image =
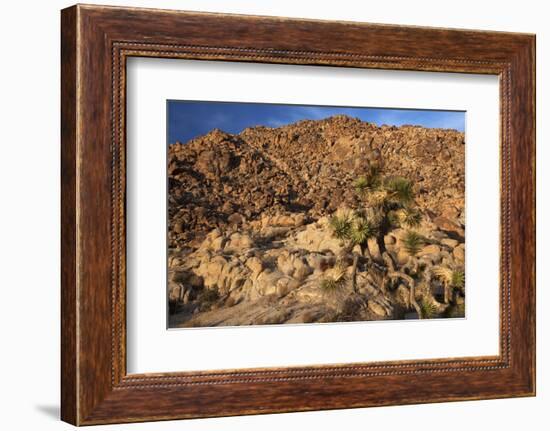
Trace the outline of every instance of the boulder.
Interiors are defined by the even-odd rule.
[[[464,244],[459,244],[458,246],[454,248],[453,253],[454,258],[459,262],[462,263],[466,262],[465,261],[465,248]]]
[[[284,227],[295,227],[302,226],[304,223],[306,218],[305,214],[301,213],[293,213],[289,214],[283,214],[267,215],[263,215],[261,219],[261,224],[262,228],[273,227],[273,226]]]
[[[458,218],[459,212],[455,206],[450,204],[446,204],[448,205],[444,205],[441,211],[441,215],[446,218],[450,219],[454,219]]]
[[[277,237],[284,236],[289,232],[291,228],[290,227],[280,226],[267,226],[263,228],[262,227],[261,234],[267,239],[272,239]]]
[[[299,289],[295,291],[295,296],[298,301],[302,303],[309,304],[315,303],[334,304],[335,300],[331,296],[327,296],[319,287],[318,283],[316,284],[308,284],[303,286]]]
[[[297,233],[294,242],[297,247],[310,251],[316,252],[329,250],[336,255],[340,253],[344,245],[342,242],[333,236],[328,225],[328,220],[326,217],[321,219],[316,223],[307,225],[305,229]]]
[[[386,246],[391,246],[396,244],[396,237],[390,234],[384,236],[384,242]]]
[[[367,244],[369,251],[371,255],[374,259],[381,259],[381,253],[377,242],[375,238],[369,238],[367,242]]]
[[[211,258],[206,257],[202,260],[200,265],[195,270],[196,274],[202,277],[204,281],[204,286],[207,288],[217,288],[220,281],[220,277],[224,268],[227,264],[226,259],[222,256],[217,255]]]
[[[218,252],[224,249],[225,245],[227,242],[227,238],[223,236],[219,236],[221,237],[214,238],[209,245],[209,249],[210,249],[215,252]]]
[[[454,239],[448,238],[443,238],[442,240],[441,238],[441,243],[451,248],[453,248],[457,246],[458,245],[458,241]]]
[[[261,260],[257,257],[256,256],[252,256],[246,260],[246,265],[252,272],[252,276],[255,277],[262,272],[263,268],[263,264]]]
[[[387,315],[386,310],[383,306],[373,300],[369,300],[368,303],[368,309],[375,314],[381,317],[385,317]]]
[[[169,301],[178,301],[182,298],[184,290],[184,288],[182,285],[171,280],[168,280],[168,297]]]
[[[278,278],[276,285],[276,292],[275,292],[278,297],[282,297],[285,296],[294,289],[295,289],[299,286],[299,282],[298,282],[292,278],[288,277],[283,277],[279,279]]]
[[[439,254],[441,250],[441,249],[438,245],[432,244],[431,244],[422,248],[418,254],[420,256],[428,255],[433,254]]]
[[[227,243],[224,248],[224,251],[228,251],[235,252],[247,250],[254,246],[254,242],[250,236],[242,233],[236,232],[231,235]]]
[[[292,258],[288,250],[282,250],[280,254],[278,255],[277,260],[277,267],[283,274],[291,276],[292,275],[294,271],[294,267],[292,263]]]
[[[460,237],[464,237],[464,231],[457,222],[445,217],[441,216],[440,217],[436,217],[433,221],[436,226],[441,230],[445,232],[449,232],[454,233]]]
[[[230,152],[222,150],[218,148],[214,150],[206,150],[200,153],[195,164],[195,168],[207,176],[214,178],[218,178],[230,169],[231,165],[232,157]]]
[[[286,276],[278,270],[272,271],[268,271],[267,269],[261,272],[254,283],[254,287],[260,296],[264,296],[278,293],[277,292],[278,280]]]
[[[410,255],[402,248],[398,250],[396,257],[397,262],[399,265],[403,265],[407,263],[409,261]]]
[[[292,263],[294,270],[293,276],[298,280],[303,280],[314,271],[308,264],[306,259],[300,256],[293,256]]]
[[[312,269],[317,272],[323,272],[330,268],[331,268],[336,264],[336,259],[334,255],[326,255],[319,253],[309,253],[305,258],[308,265]]]
[[[204,285],[204,279],[201,277],[195,274],[190,274],[187,280],[187,284],[193,288],[198,289],[202,289]]]
[[[242,215],[238,213],[232,213],[228,218],[228,220],[229,224],[234,225],[239,225],[243,223],[244,221],[244,219]]]

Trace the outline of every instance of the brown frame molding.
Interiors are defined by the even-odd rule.
[[[159,10],[77,5],[62,11],[61,45],[62,49],[62,146],[61,150],[62,228],[62,344],[61,419],[76,425],[360,407],[535,395],[535,35],[442,29]],[[280,368],[127,375],[125,343],[125,136],[126,58],[136,56],[251,62],[493,74],[500,76],[501,134],[501,251],[500,352],[499,356]]]

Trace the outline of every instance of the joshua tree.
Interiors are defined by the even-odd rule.
[[[444,302],[448,304],[453,291],[464,288],[464,271],[460,268],[450,268],[446,266],[432,267],[431,260],[417,257],[423,246],[435,242],[413,230],[420,225],[423,216],[416,206],[413,181],[397,176],[382,176],[378,165],[371,165],[365,174],[355,181],[354,188],[361,203],[360,208],[354,210],[341,211],[330,218],[330,225],[334,236],[345,243],[343,253],[346,257],[353,252],[353,264],[350,279],[353,292],[357,290],[356,272],[359,259],[363,256],[368,271],[367,278],[373,286],[377,285],[385,293],[387,281],[401,282],[409,289],[408,306],[416,310],[420,318],[428,318],[437,314],[437,309],[434,304],[432,296],[423,294],[420,304],[416,301],[416,286],[429,287],[433,276],[441,280],[444,286]],[[394,256],[386,250],[385,237],[396,227],[403,227],[408,229],[402,237],[402,249],[409,257],[405,264],[400,264],[394,261]],[[376,240],[380,254],[381,261],[373,260],[367,244],[371,238]],[[323,281],[324,287],[334,286],[333,282]],[[353,250],[358,244],[361,252]]]
[[[357,284],[356,277],[359,254],[353,251],[355,246],[359,245],[361,249],[361,254],[365,255],[368,251],[367,243],[369,238],[375,238],[377,233],[375,224],[365,217],[365,216],[352,211],[342,211],[330,218],[330,224],[334,236],[345,243],[344,252],[346,254],[353,253],[353,260],[351,280],[351,285],[353,293],[357,291]],[[367,255],[370,259],[370,254]]]
[[[437,266],[432,269],[433,275],[437,278],[443,283],[444,293],[444,303],[448,304],[454,289],[458,289],[462,290],[464,288],[465,280],[465,272],[461,269],[454,269],[446,267],[441,266]]]
[[[395,227],[401,226],[414,227],[419,225],[421,221],[421,214],[414,206],[414,192],[412,182],[402,177],[382,177],[379,166],[373,163],[368,169],[365,175],[358,178],[355,183],[355,190],[358,196],[364,203],[364,207],[357,211],[349,211],[334,215],[329,222],[334,236],[346,243],[344,252],[349,254],[357,244],[361,247],[361,255],[366,257],[369,264],[372,259],[367,244],[370,237],[375,239],[382,257],[387,254],[384,241],[384,237]],[[351,278],[352,290],[356,292],[356,276],[357,266],[360,255],[353,253],[353,265]]]
[[[392,259],[388,253],[384,253],[383,258],[385,263],[387,267],[387,277],[392,280],[401,280],[407,284],[409,292],[409,300],[408,298],[409,307],[414,307],[419,317],[419,318],[423,318],[424,314],[420,306],[416,300],[416,284],[415,280],[412,276],[408,274],[403,271],[396,269],[394,263]]]
[[[355,183],[355,190],[358,196],[364,203],[365,207],[364,212],[375,225],[376,234],[375,236],[377,245],[384,263],[388,264],[391,259],[387,253],[384,238],[393,228],[403,226],[411,228],[416,227],[421,223],[421,214],[414,204],[414,190],[413,183],[405,178],[396,176],[382,177],[379,165],[373,163],[367,170],[366,174],[358,178]],[[414,238],[417,243],[418,238]]]
[[[376,165],[372,165],[364,176],[358,178],[355,183],[355,191],[365,204],[365,212],[370,220],[375,222],[377,232],[376,239],[381,255],[386,251],[384,238],[392,228],[401,226],[412,227],[418,226],[421,221],[421,214],[414,205],[414,190],[412,181],[402,177],[382,177],[379,169]]]

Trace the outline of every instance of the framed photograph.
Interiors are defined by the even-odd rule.
[[[81,5],[62,10],[62,410],[62,420],[81,425],[527,396],[535,395],[535,35]]]

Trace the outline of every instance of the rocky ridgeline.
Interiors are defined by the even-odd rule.
[[[233,136],[217,129],[185,144],[177,143],[169,146],[169,290],[171,310],[170,326],[209,326],[278,323],[300,323],[405,318],[416,308],[416,317],[423,313],[418,302],[433,316],[460,315],[463,311],[463,292],[443,301],[445,282],[430,272],[439,268],[464,268],[464,135],[454,130],[430,129],[415,126],[379,127],[343,115],[318,121],[303,121],[280,128],[253,127]],[[350,251],[344,242],[336,239],[329,226],[329,217],[338,210],[361,207],[353,183],[374,163],[382,166],[385,175],[397,175],[411,179],[417,192],[415,202],[422,214],[422,224],[415,229],[425,241],[413,260],[402,248],[406,229],[394,228],[383,239],[383,251],[374,239],[368,241],[368,259],[363,257],[363,250]],[[342,267],[348,279],[355,273],[357,289],[328,295],[319,285]],[[354,266],[353,255],[362,255]]]

